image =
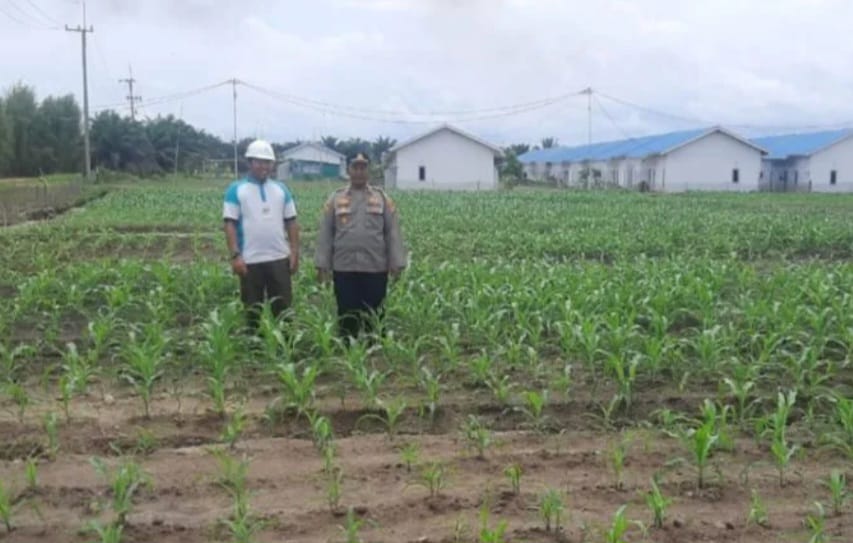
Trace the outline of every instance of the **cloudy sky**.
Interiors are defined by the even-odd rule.
[[[846,0],[150,0],[87,0],[87,19],[95,28],[89,51],[90,104],[94,110],[122,102],[128,90],[119,83],[131,64],[142,101],[141,115],[173,114],[230,141],[232,130],[231,88],[227,85],[202,92],[179,94],[236,78],[253,86],[238,86],[238,137],[266,137],[277,141],[314,138],[324,135],[405,138],[446,120],[499,144],[536,141],[554,135],[562,143],[584,143],[587,138],[587,96],[570,94],[592,87],[592,139],[601,140],[720,123],[748,133],[786,132],[821,126],[853,124],[853,2]],[[81,93],[80,35],[49,27],[82,24],[81,0],[0,0],[0,86],[6,88],[18,80],[35,86],[39,95]]]

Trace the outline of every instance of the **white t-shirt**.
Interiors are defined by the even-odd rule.
[[[232,183],[225,192],[223,218],[236,221],[238,244],[244,261],[248,264],[267,262],[287,258],[291,253],[284,224],[285,220],[295,219],[297,215],[294,200],[288,188],[281,182],[270,180],[259,182],[250,176]]]

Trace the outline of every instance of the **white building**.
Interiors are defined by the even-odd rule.
[[[766,151],[757,144],[721,127],[678,132],[579,146],[534,150],[519,157],[527,177],[531,179],[555,181],[565,186],[615,186],[664,192],[703,191],[758,191],[762,166],[762,158]]]
[[[762,189],[776,191],[851,192],[853,192],[853,129],[774,136],[752,139],[757,144],[769,151],[763,162]]]
[[[473,190],[490,190],[498,187],[498,174],[497,161],[503,155],[501,149],[474,136],[448,125],[443,125],[393,147],[388,153],[384,177],[386,187],[402,189]]]
[[[346,157],[339,153],[319,143],[307,142],[281,152],[278,158],[277,177],[282,180],[299,179],[334,179],[346,177]]]

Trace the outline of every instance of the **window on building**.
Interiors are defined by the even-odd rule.
[[[837,171],[833,169],[830,173],[830,185],[836,185],[837,181]]]
[[[797,182],[798,184],[799,172],[798,170],[794,170],[794,181],[795,185]]]
[[[740,169],[736,168],[732,170],[732,182],[735,183],[739,183],[739,170]]]
[[[419,181],[425,181],[426,179],[426,170],[425,166],[420,166],[419,169]]]

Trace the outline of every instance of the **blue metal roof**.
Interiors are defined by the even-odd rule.
[[[793,156],[808,156],[837,142],[853,134],[853,129],[836,130],[811,133],[791,134],[756,138],[752,138],[753,142],[768,151],[767,159],[782,159]]]
[[[710,132],[714,128],[703,128],[621,140],[571,147],[558,147],[534,150],[517,157],[522,163],[541,162],[558,163],[562,162],[599,161],[617,158],[642,158],[670,150]]]

